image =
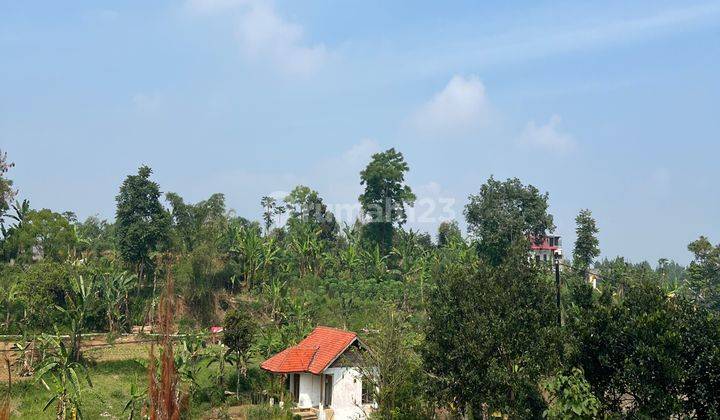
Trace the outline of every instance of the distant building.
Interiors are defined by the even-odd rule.
[[[534,238],[530,238],[531,245],[530,246],[530,252],[531,258],[534,258],[536,262],[543,262],[554,263],[556,256],[561,263],[563,259],[562,243],[560,235],[547,235],[541,239],[543,240],[537,240]]]
[[[586,280],[594,289],[598,289],[597,285],[599,280],[601,280],[600,274],[599,270],[592,268],[591,268],[587,270],[586,275]]]

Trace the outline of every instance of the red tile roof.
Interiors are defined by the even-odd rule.
[[[357,339],[357,335],[353,332],[318,325],[308,336],[295,346],[286,349],[263,362],[260,368],[275,373],[305,373],[320,374]]]

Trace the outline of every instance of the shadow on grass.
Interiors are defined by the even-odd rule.
[[[133,375],[146,374],[147,364],[137,360],[113,360],[111,361],[91,362],[88,367],[91,375],[95,374]]]

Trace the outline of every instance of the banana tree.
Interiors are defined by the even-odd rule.
[[[376,280],[377,281],[382,281],[386,276],[388,272],[387,260],[387,256],[382,254],[378,245],[377,245],[370,251],[364,251],[362,254],[365,267],[368,277]]]
[[[271,238],[265,240],[262,245],[262,261],[260,269],[261,274],[264,280],[269,279],[272,274],[273,267],[274,267],[276,262],[280,259],[280,248],[277,243],[276,239],[271,237]]]
[[[208,366],[212,360],[208,352],[204,337],[197,335],[193,335],[184,338],[180,343],[175,353],[175,366],[181,379],[188,384],[191,395],[196,392],[199,387],[199,378],[202,370]]]
[[[20,292],[19,283],[13,283],[1,291],[0,297],[5,308],[5,320],[4,325],[5,329],[9,334],[11,322],[11,318],[13,307],[17,299]]]
[[[311,273],[316,275],[320,275],[322,271],[322,261],[321,257],[322,249],[322,244],[320,238],[321,229],[316,229],[308,223],[298,224],[297,229],[294,229],[290,243],[290,251],[297,262],[300,276],[303,277]]]
[[[132,383],[130,389],[130,398],[126,403],[123,409],[123,413],[128,412],[128,420],[147,419],[146,414],[149,410],[149,406],[147,390],[140,387],[135,383]]]
[[[71,346],[70,355],[73,361],[79,362],[81,357],[81,337],[86,325],[86,321],[90,312],[97,301],[97,295],[96,284],[92,276],[86,278],[82,274],[71,278],[70,285],[71,292],[66,294],[66,308],[58,306],[57,308],[68,320],[70,324],[70,330]]]
[[[241,259],[243,278],[247,290],[251,289],[255,276],[262,267],[263,263],[263,248],[262,239],[256,229],[244,227],[237,231],[235,240],[231,250],[239,254]]]
[[[350,242],[349,244],[338,252],[337,258],[339,262],[341,271],[345,271],[346,276],[353,278],[356,273],[362,264],[362,254],[358,243]]]
[[[279,321],[277,315],[279,314],[280,306],[286,294],[287,279],[284,281],[277,277],[273,277],[263,284],[263,294],[270,307],[270,312],[269,316],[275,322]]]
[[[397,259],[397,273],[402,277],[404,286],[403,299],[403,307],[407,306],[408,300],[408,287],[412,287],[419,286],[421,302],[424,304],[424,281],[427,277],[426,269],[428,265],[426,262],[428,252],[418,243],[418,235],[412,231],[402,234],[396,245],[391,251],[391,255]]]
[[[54,336],[51,340],[56,350],[44,358],[40,366],[36,369],[35,378],[36,383],[40,382],[51,394],[51,398],[47,401],[43,409],[45,412],[54,402],[56,405],[56,420],[77,419],[83,420],[80,398],[85,382],[91,388],[92,383],[85,367],[74,359],[59,336]]]
[[[127,296],[132,289],[133,285],[137,278],[134,274],[131,275],[124,271],[119,271],[111,270],[100,274],[100,279],[102,286],[100,289],[99,297],[104,308],[109,330],[112,335],[121,330],[124,322],[130,322],[126,319],[126,311],[123,310],[124,305],[127,305]]]

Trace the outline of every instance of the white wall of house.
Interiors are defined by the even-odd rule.
[[[354,420],[366,418],[365,412],[370,408],[362,406],[362,379],[361,374],[356,368],[339,367],[326,369],[324,374],[333,376],[332,403],[330,407],[333,411],[335,420]],[[315,375],[305,373],[300,374],[298,407],[305,408],[318,407],[322,400],[321,395],[322,375]]]
[[[366,417],[361,404],[362,398],[362,378],[360,372],[354,368],[342,367],[326,369],[324,373],[328,375],[333,375],[332,403],[330,408],[332,408],[334,413],[334,419],[339,420],[361,419]]]
[[[321,378],[320,376],[305,373],[301,374],[300,373],[298,406],[304,408],[316,406],[320,403],[320,394]]]

